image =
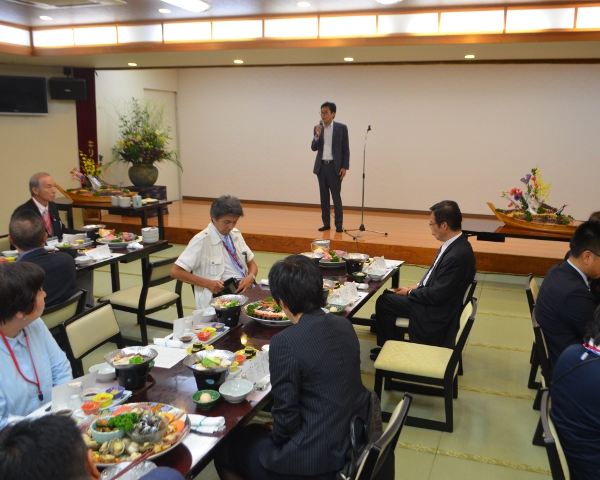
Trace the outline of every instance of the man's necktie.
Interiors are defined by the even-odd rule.
[[[434,269],[437,264],[438,257],[440,256],[442,249],[442,247],[440,247],[434,260],[434,261],[425,275],[418,285],[420,287],[426,284],[428,280],[431,273]]]
[[[45,210],[42,215],[42,217],[46,226],[47,231],[49,236],[53,236],[53,231],[51,219],[48,210]]]

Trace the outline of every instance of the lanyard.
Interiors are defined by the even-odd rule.
[[[231,237],[229,237],[231,244],[233,248],[233,252],[228,246],[226,240],[222,241],[223,245],[227,251],[232,260],[240,271],[242,275],[244,275],[245,276],[242,265],[238,259],[236,250],[232,240]]]
[[[8,342],[4,333],[0,331],[0,335],[1,335],[12,358],[14,364],[17,370],[23,379],[27,382],[32,384],[36,386],[38,390],[38,397],[40,401],[43,401],[43,393],[40,386],[40,383],[35,365],[31,352],[26,331],[23,330],[27,346],[28,351],[30,356],[36,380],[35,382],[25,377],[20,368],[19,364],[13,351]]]

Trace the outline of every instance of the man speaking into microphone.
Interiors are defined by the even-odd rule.
[[[347,126],[334,120],[336,113],[336,104],[331,102],[324,102],[321,107],[321,121],[314,129],[314,135],[311,146],[312,151],[317,151],[313,173],[317,175],[319,184],[323,226],[317,230],[322,231],[330,230],[330,193],[333,200],[336,232],[343,232],[343,215],[341,195],[341,185],[348,169],[350,156],[348,130]]]

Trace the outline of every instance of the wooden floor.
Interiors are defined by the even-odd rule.
[[[238,226],[250,248],[257,251],[285,253],[298,253],[309,251],[311,240],[319,238],[330,239],[332,248],[401,260],[411,264],[430,265],[440,245],[431,234],[428,226],[429,214],[402,214],[386,212],[365,212],[364,222],[366,229],[387,232],[387,235],[362,231],[361,238],[354,242],[351,235],[332,230],[322,233],[316,230],[321,226],[320,209],[315,207],[263,205],[243,202],[245,216],[239,219]],[[478,271],[517,274],[533,273],[538,276],[544,276],[549,268],[562,260],[568,248],[568,243],[548,241],[516,239],[506,239],[506,243],[493,243],[469,239],[475,251]],[[182,200],[169,205],[169,214],[165,216],[165,235],[169,242],[187,244],[192,237],[207,226],[210,220],[209,212],[210,201]],[[102,221],[107,227],[136,232],[140,231],[140,219],[115,215],[103,215]],[[344,227],[348,229],[358,229],[361,223],[361,211],[345,211]],[[157,219],[150,219],[149,223],[156,225]]]

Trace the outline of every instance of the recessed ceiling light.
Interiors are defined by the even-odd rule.
[[[379,3],[385,5],[389,5],[397,3],[399,3],[403,0],[375,0]]]
[[[200,0],[162,0],[162,1],[176,6],[186,10],[198,13],[199,12],[203,12],[209,9],[210,5]]]
[[[352,57],[346,57],[345,56],[344,61],[349,62],[355,61],[354,60],[354,58]]]
[[[166,14],[171,13],[171,10],[164,8],[162,8],[158,10],[161,13]]]
[[[465,55],[465,59],[474,59],[475,57],[475,55],[471,54],[467,54],[469,55]]]
[[[297,6],[302,7],[309,7],[310,5],[310,3],[305,1],[301,1],[297,3]]]
[[[39,17],[41,20],[50,21],[52,20],[52,17],[48,16],[41,16]]]
[[[137,66],[137,63],[130,62],[129,64],[128,62],[128,66],[135,67]]]
[[[235,59],[234,62],[236,64],[243,64],[244,62],[243,60],[239,59]]]

